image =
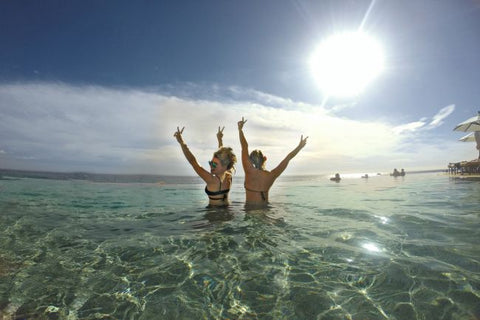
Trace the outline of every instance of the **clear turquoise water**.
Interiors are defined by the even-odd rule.
[[[436,174],[414,174],[401,178],[382,176],[365,179],[345,179],[336,184],[323,177],[286,177],[277,182],[271,191],[271,207],[260,210],[246,210],[243,205],[242,179],[237,177],[231,194],[232,204],[229,209],[208,209],[202,183],[193,178],[190,184],[174,179],[165,184],[119,184],[31,179],[0,179],[0,318],[11,319],[360,319],[480,319],[480,181],[462,181]]]

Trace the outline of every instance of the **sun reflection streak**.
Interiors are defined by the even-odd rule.
[[[376,216],[375,214],[375,217],[379,219],[382,224],[386,224],[390,221],[389,220],[387,217],[381,216]]]
[[[365,243],[361,246],[365,249],[371,252],[381,252],[381,250],[376,244],[372,243]]]

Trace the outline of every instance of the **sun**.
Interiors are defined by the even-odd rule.
[[[362,92],[369,83],[377,76],[381,73],[384,67],[384,56],[382,48],[373,38],[362,32],[351,32],[337,34],[328,38],[317,47],[310,59],[310,67],[314,77],[320,88],[327,96],[346,97],[357,95]]]

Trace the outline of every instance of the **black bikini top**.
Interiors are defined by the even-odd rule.
[[[205,192],[211,200],[225,200],[230,190],[231,189],[227,189],[221,190],[222,185],[219,177],[216,177],[219,179],[220,183],[219,190],[217,191],[211,191],[207,189],[207,185],[205,188]],[[211,196],[216,196],[218,195],[223,195],[223,197],[221,198],[217,198]]]

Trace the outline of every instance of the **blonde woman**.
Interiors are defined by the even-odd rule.
[[[287,155],[280,163],[277,167],[270,171],[265,169],[265,163],[267,159],[260,150],[253,150],[249,155],[248,144],[243,131],[243,127],[247,121],[242,116],[242,120],[238,122],[239,135],[242,151],[242,163],[245,174],[245,181],[244,185],[246,192],[246,205],[266,205],[268,202],[268,193],[275,180],[280,176],[287,167],[290,160],[294,158],[298,153],[306,144],[308,136],[304,139],[302,135],[298,146]]]
[[[210,171],[208,171],[200,165],[185,143],[182,136],[185,126],[181,130],[177,126],[177,131],[173,134],[179,144],[187,160],[193,168],[200,178],[202,178],[206,183],[205,191],[209,199],[209,206],[224,206],[229,204],[228,196],[232,182],[232,173],[237,159],[231,147],[223,147],[223,129],[218,128],[217,137],[219,149],[213,154],[212,160],[209,161]]]

